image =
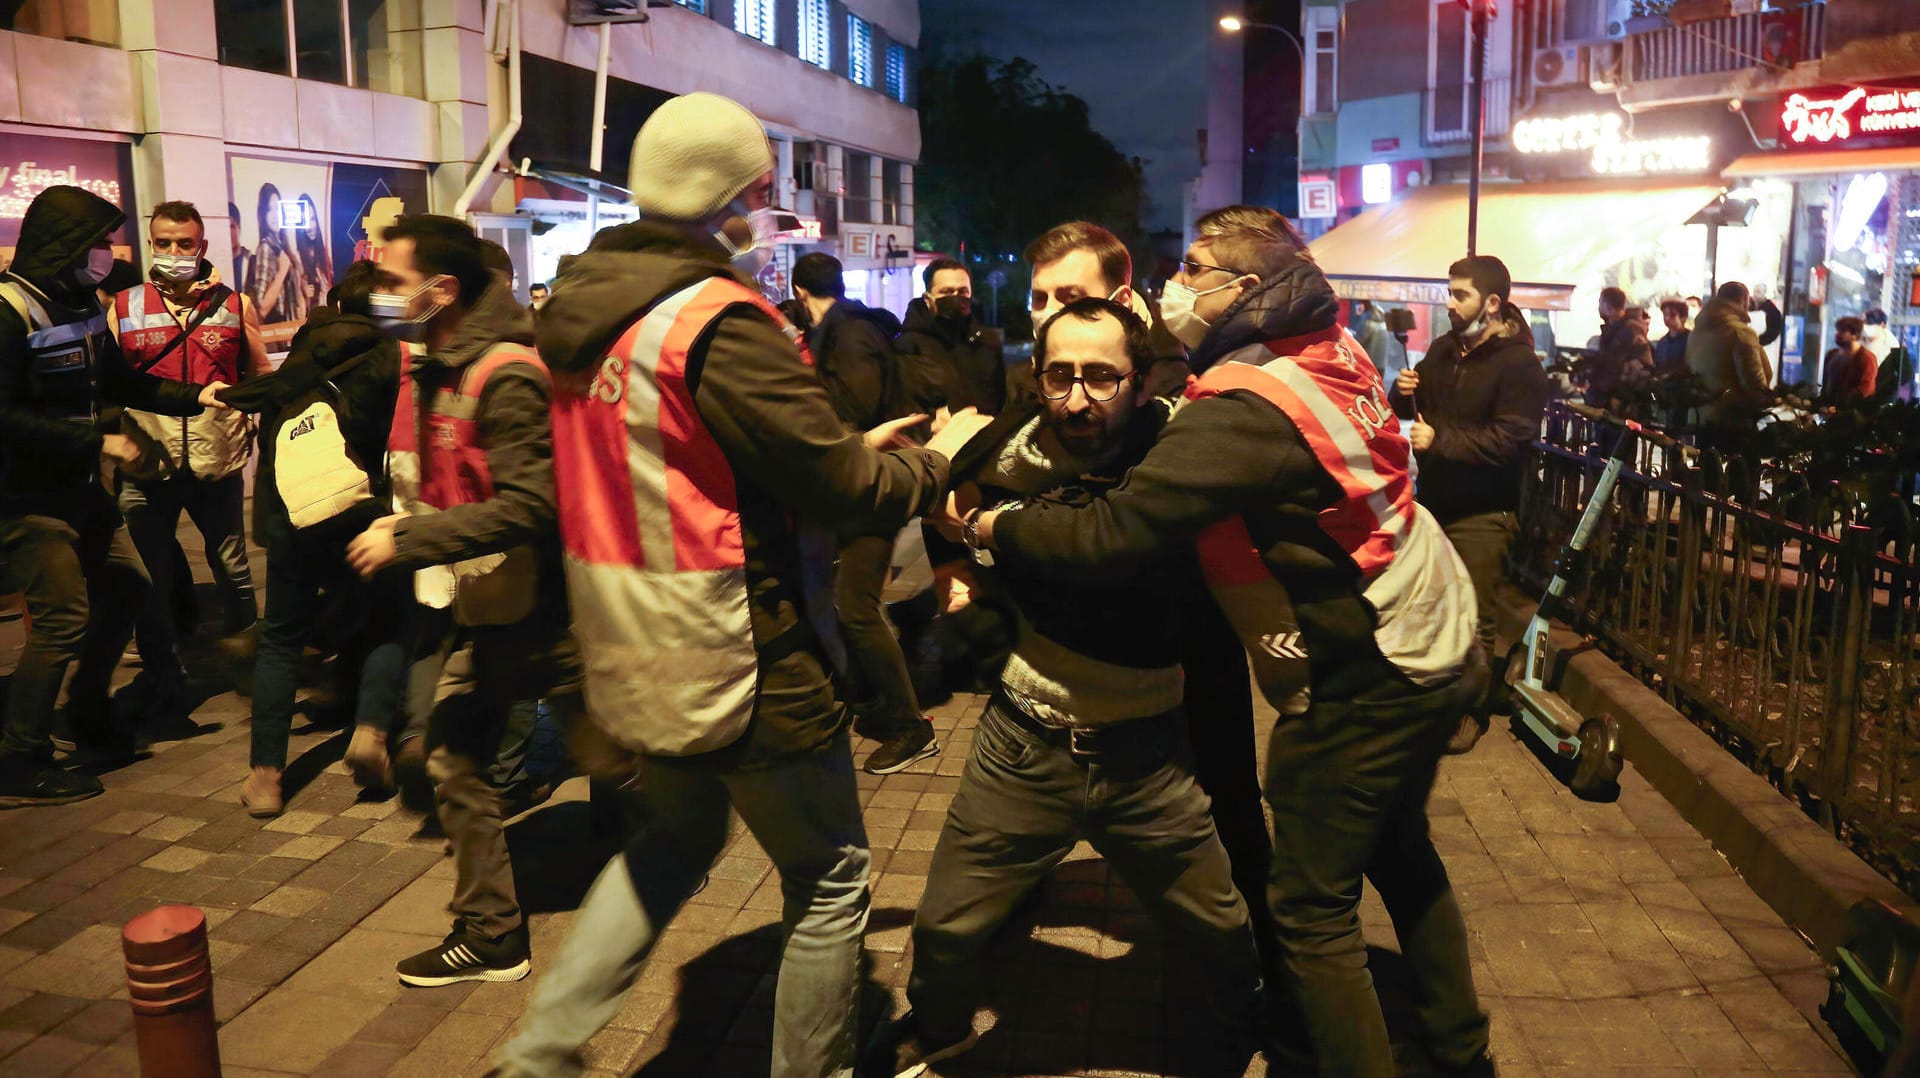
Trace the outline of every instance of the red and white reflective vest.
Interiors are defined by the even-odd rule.
[[[188,468],[195,477],[219,480],[240,470],[246,463],[251,446],[251,427],[243,412],[210,408],[193,417],[163,416],[129,409],[143,431],[166,449],[175,468]],[[232,385],[240,382],[245,345],[242,299],[231,291],[218,309],[199,323],[192,334],[148,369],[160,378],[202,384],[219,381]],[[120,348],[129,364],[138,370],[165,350],[184,328],[151,282],[116,294],[113,304]],[[204,294],[196,292],[194,312]]]
[[[797,342],[797,333],[763,296],[730,278],[716,275],[664,298],[618,338],[587,385],[557,387],[553,405],[554,457],[560,524],[575,634],[584,654],[587,707],[599,725],[632,750],[655,755],[691,755],[719,749],[742,736],[752,716],[759,667],[749,613],[746,567],[735,476],[696,408],[687,376],[690,353],[722,314],[743,304],[761,310]]]
[[[494,491],[485,448],[476,431],[483,392],[492,374],[513,363],[529,364],[545,379],[548,370],[532,347],[500,342],[460,369],[450,385],[438,385],[424,402],[412,372],[402,379],[388,442],[388,465],[396,510],[420,515],[489,499]],[[485,555],[444,566],[430,566],[415,573],[416,598],[425,605],[442,610],[452,605],[456,622],[465,625],[500,625],[516,623],[532,613],[537,598],[539,559],[532,545],[522,545],[505,552]]]
[[[1463,564],[1434,518],[1415,501],[1411,449],[1386,398],[1380,375],[1362,349],[1346,330],[1335,326],[1325,331],[1248,346],[1222,359],[1189,388],[1188,397],[1198,399],[1236,390],[1252,392],[1281,410],[1300,432],[1308,448],[1341,489],[1342,499],[1319,514],[1317,525],[1359,567],[1364,598],[1376,611],[1375,641],[1382,654],[1418,685],[1439,685],[1451,680],[1465,667],[1475,639],[1475,597]],[[1264,692],[1277,707],[1305,683],[1308,657],[1283,590],[1259,557],[1243,520],[1234,517],[1203,533],[1198,542],[1201,563],[1214,596],[1247,645]]]

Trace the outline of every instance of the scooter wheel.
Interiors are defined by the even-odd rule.
[[[1599,801],[1611,800],[1619,794],[1618,778],[1624,764],[1621,753],[1619,723],[1610,715],[1602,715],[1582,722],[1577,733],[1581,751],[1569,786],[1573,793],[1583,799]]]

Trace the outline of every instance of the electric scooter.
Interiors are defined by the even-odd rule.
[[[1610,713],[1588,718],[1569,705],[1549,682],[1547,642],[1552,619],[1559,615],[1574,620],[1563,596],[1581,564],[1586,545],[1609,505],[1620,473],[1632,461],[1635,444],[1642,439],[1684,452],[1688,447],[1634,421],[1571,401],[1561,401],[1570,411],[1587,419],[1620,427],[1620,434],[1573,533],[1555,560],[1553,576],[1518,648],[1525,650],[1523,677],[1512,686],[1514,730],[1572,768],[1569,786],[1575,795],[1587,800],[1603,801],[1618,796],[1618,779],[1622,766],[1619,722]]]

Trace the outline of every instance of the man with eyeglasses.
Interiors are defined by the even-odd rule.
[[[926,1064],[960,1054],[975,1044],[973,1018],[987,972],[985,949],[998,929],[1079,839],[1086,839],[1213,978],[1216,1007],[1228,1034],[1213,1039],[1238,1074],[1249,1057],[1262,977],[1248,912],[1210,818],[1207,797],[1195,780],[1184,712],[1178,596],[1201,587],[1189,553],[1179,553],[1139,573],[1068,582],[1056,574],[1019,568],[1003,573],[986,558],[970,593],[984,586],[1014,607],[1019,640],[983,716],[934,855],[913,929],[915,961],[907,992],[912,1011],[880,1032],[867,1057],[867,1074],[917,1075]],[[1154,355],[1146,325],[1126,307],[1103,297],[1081,297],[1067,303],[1041,326],[1031,373],[1042,403],[1004,414],[954,462],[955,475],[971,474],[985,503],[1078,505],[1111,488],[1144,456],[1168,414],[1167,404],[1144,394],[1144,368]],[[967,555],[966,548],[930,542],[936,562]],[[947,560],[942,575],[973,576]]]
[[[918,409],[937,416],[944,407],[949,413],[973,406],[982,415],[996,415],[1005,407],[1007,371],[1002,356],[1002,336],[997,329],[981,325],[976,315],[970,273],[962,263],[947,256],[930,261],[923,271],[926,293],[910,305],[894,347],[901,357],[909,393]]]
[[[1184,406],[1123,483],[1077,505],[1038,503],[984,510],[953,498],[944,517],[964,521],[967,545],[990,552],[1003,572],[1042,575],[1052,581],[1139,581],[1177,552],[1197,549],[1212,597],[1236,628],[1264,693],[1281,714],[1269,737],[1265,791],[1273,816],[1275,858],[1266,892],[1280,935],[1292,1005],[1267,1055],[1273,1071],[1386,1077],[1399,1072],[1371,977],[1358,913],[1363,875],[1381,895],[1417,984],[1422,1045],[1442,1074],[1492,1075],[1487,1023],[1473,985],[1465,923],[1430,834],[1425,807],[1447,741],[1487,683],[1470,576],[1436,521],[1414,498],[1411,454],[1374,365],[1337,322],[1338,298],[1302,246],[1269,228],[1241,227],[1198,237],[1161,301],[1168,328],[1188,344],[1200,379]],[[1301,658],[1309,675],[1307,707],[1289,714]]]

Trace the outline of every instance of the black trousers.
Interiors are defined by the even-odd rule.
[[[1275,857],[1267,895],[1282,941],[1295,1025],[1286,1031],[1287,1047],[1303,1057],[1310,1051],[1320,1074],[1387,1078],[1396,1073],[1386,1026],[1370,975],[1358,912],[1363,876],[1379,891],[1417,984],[1417,1012],[1427,1048],[1442,1065],[1465,1066],[1487,1050],[1488,1023],[1473,987],[1464,921],[1444,866],[1430,840],[1426,806],[1447,740],[1484,690],[1486,667],[1478,659],[1460,679],[1440,688],[1420,689],[1383,661],[1380,686],[1355,699],[1315,699],[1305,715],[1280,718],[1270,735],[1265,792],[1274,814]]]
[[[0,515],[0,590],[23,593],[31,626],[8,690],[4,728],[0,732],[0,754],[17,757],[49,754],[53,714],[68,668],[77,663],[69,699],[88,709],[104,709],[113,672],[134,630],[134,620],[148,592],[150,579],[111,495],[96,485],[16,515]]]
[[[841,541],[834,579],[836,612],[860,700],[856,703],[856,730],[863,736],[883,741],[912,731],[922,718],[905,655],[886,618],[882,596],[891,566],[894,539],[890,536],[859,536]]]
[[[1181,657],[1185,673],[1184,708],[1189,718],[1195,778],[1211,802],[1211,818],[1231,863],[1233,881],[1247,900],[1263,964],[1271,971],[1277,968],[1279,956],[1273,919],[1264,898],[1273,853],[1260,786],[1251,678],[1243,647],[1233,629],[1210,599],[1203,597],[1180,611],[1186,643]]]

